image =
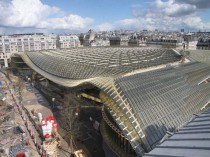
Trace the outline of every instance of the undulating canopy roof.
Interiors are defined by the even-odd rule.
[[[74,79],[84,79],[96,77],[109,76],[114,76],[127,73],[137,69],[140,69],[160,65],[178,61],[180,60],[180,56],[174,51],[170,49],[162,49],[140,48],[114,48],[108,47],[110,48],[83,48],[63,50],[64,49],[58,50],[49,50],[34,52],[27,52],[27,54],[30,59],[36,66],[45,71],[54,75],[65,78]]]
[[[137,156],[142,156],[143,152],[151,150],[157,144],[166,133],[166,131],[175,131],[185,123],[191,117],[193,113],[198,113],[204,105],[208,103],[210,99],[210,83],[201,83],[210,76],[210,65],[198,62],[181,63],[171,66],[170,63],[178,62],[181,58],[174,50],[166,49],[134,48],[81,48],[83,49],[61,50],[49,50],[37,52],[30,52],[19,54],[28,66],[45,77],[58,84],[69,87],[76,86],[86,82],[94,85],[101,89],[100,97],[110,113],[129,141],[136,152]],[[150,71],[144,70],[140,73],[137,69],[147,69],[152,67],[162,67],[158,69]],[[161,66],[159,65],[167,65],[168,66]]]

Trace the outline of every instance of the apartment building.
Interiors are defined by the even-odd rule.
[[[113,36],[109,37],[110,42],[110,46],[128,46],[128,42],[129,38],[127,35],[121,35],[119,36]]]
[[[91,46],[94,47],[103,47],[110,46],[110,42],[109,39],[97,38],[95,38],[94,41],[91,42]]]
[[[58,38],[57,43],[58,41],[57,47],[62,48],[60,49],[67,48],[73,48],[82,46],[80,44],[80,42],[79,37],[76,35],[59,35]]]
[[[46,49],[56,49],[56,35],[52,34],[48,35],[46,35],[42,33],[31,33],[29,34],[17,34],[5,36],[0,36],[0,62],[1,66],[9,67],[8,66],[8,61],[10,58],[11,54],[18,52],[29,51],[36,51]]]
[[[197,45],[197,49],[208,50],[210,50],[210,37],[208,38],[200,38],[199,41],[198,40],[196,47]]]

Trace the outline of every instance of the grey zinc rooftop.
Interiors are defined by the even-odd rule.
[[[163,137],[166,133],[166,131],[174,132],[185,124],[184,123],[190,119],[193,113],[198,113],[203,106],[209,102],[210,88],[210,84],[198,84],[205,78],[210,77],[210,67],[205,64],[197,62],[193,62],[174,68],[166,68],[150,72],[142,73],[120,78],[115,80],[115,85],[118,89],[122,97],[126,98],[132,109],[133,113],[138,120],[145,134],[146,139],[151,148],[154,148]],[[210,121],[199,121],[199,125],[208,125]],[[203,137],[208,136],[210,137],[210,133],[203,133]],[[196,126],[198,122],[195,121],[188,125],[194,125]],[[119,106],[121,102],[116,101]],[[126,110],[124,114],[128,117]],[[185,136],[192,136],[191,134]],[[176,136],[182,136],[181,134]]]
[[[156,146],[151,152],[147,153],[144,157],[196,157],[209,157],[210,155],[210,108],[208,108],[208,109],[195,116],[193,116],[193,120],[192,120],[188,123],[181,129],[169,138],[159,145]]]

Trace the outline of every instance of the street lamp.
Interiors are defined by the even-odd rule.
[[[52,98],[53,106],[52,108],[54,108],[54,104],[55,98],[54,97]]]

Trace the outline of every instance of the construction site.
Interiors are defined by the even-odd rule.
[[[17,122],[23,121],[23,127],[20,127],[20,135],[25,134],[25,140],[30,142],[31,151],[21,148],[14,156],[24,152],[26,157],[28,152],[38,154],[32,156],[49,156],[102,157],[133,157],[152,156],[148,153],[154,150],[166,139],[175,134],[188,123],[193,119],[193,115],[201,112],[205,112],[209,105],[210,83],[209,85],[210,67],[207,61],[210,55],[205,52],[201,53],[207,57],[202,57],[195,52],[184,53],[171,49],[137,48],[117,48],[86,48],[65,50],[52,50],[18,53],[13,56],[10,63],[10,68],[6,69],[2,74],[2,98],[6,98],[3,102],[1,114],[5,116],[3,111],[7,111],[11,118],[16,114],[21,118]],[[187,152],[184,141],[177,149],[182,148],[179,155]],[[196,139],[194,149],[203,149],[199,147],[199,140]],[[4,147],[4,141],[2,148],[4,154],[9,154]],[[9,145],[9,152],[13,145],[12,141]],[[158,155],[169,155],[162,152]],[[8,103],[12,105],[8,110]],[[204,154],[209,151],[204,149]],[[16,113],[11,111],[16,109]]]
[[[69,147],[70,142],[72,144],[72,148],[74,148],[75,143],[68,137],[72,136],[58,126],[56,119],[55,121],[53,110],[56,114],[57,111],[55,106],[53,109],[51,105],[48,101],[44,96],[44,94],[37,90],[31,83],[20,76],[14,76],[10,70],[1,72],[1,80],[2,84],[1,91],[0,113],[1,119],[0,123],[1,133],[0,150],[1,148],[1,156],[22,157],[40,156],[44,157],[50,156],[54,157],[63,156],[74,156],[78,157],[82,156],[86,156],[83,150],[76,147],[74,150]]]

